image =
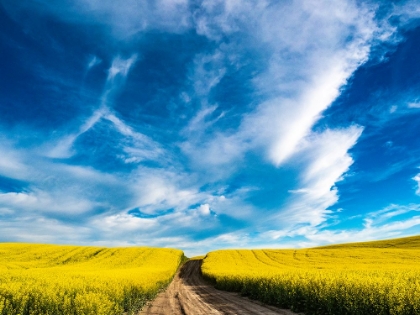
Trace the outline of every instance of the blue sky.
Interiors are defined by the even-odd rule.
[[[144,245],[182,248],[189,256],[220,248],[267,247],[302,247],[341,242],[370,240],[420,234],[420,5],[418,1],[291,1],[83,0],[60,1],[40,0],[0,0],[0,241],[119,246]]]

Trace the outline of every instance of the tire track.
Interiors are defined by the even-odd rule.
[[[224,314],[229,315],[237,314],[246,315],[297,315],[289,310],[280,309],[272,306],[262,305],[264,304],[242,297],[236,293],[221,291],[216,289],[212,286],[205,282],[201,275],[201,260],[190,260],[184,264],[175,276],[173,280],[166,290],[158,295],[154,301],[145,306],[139,315],[220,315]]]

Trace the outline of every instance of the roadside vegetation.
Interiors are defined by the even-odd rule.
[[[0,244],[0,315],[51,315],[55,314],[92,315],[136,314],[147,301],[151,299],[164,287],[171,281],[179,265],[185,258],[181,250],[143,247],[115,248],[22,244]]]
[[[297,250],[220,250],[209,253],[204,260],[202,267],[203,275],[215,284],[217,288],[230,291],[235,291],[268,304],[275,305],[308,315],[317,314],[345,315],[350,314],[411,315],[420,314],[420,236],[375,242],[356,243]]]

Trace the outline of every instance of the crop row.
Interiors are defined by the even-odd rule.
[[[411,315],[420,314],[420,251],[415,249],[346,249],[285,250],[232,250],[211,252],[206,257],[202,266],[203,275],[215,284],[217,288],[230,291],[235,291],[268,304],[275,305],[308,315],[315,314],[348,315],[352,314],[387,315]]]
[[[110,249],[103,248],[54,246],[37,247],[13,244],[0,246],[1,255],[0,266],[0,315],[42,315],[69,314],[75,315],[136,314],[146,302],[155,296],[159,290],[170,282],[183,256],[182,251],[170,249],[142,248]]]

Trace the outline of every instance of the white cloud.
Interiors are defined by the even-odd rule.
[[[112,64],[108,71],[108,75],[107,80],[111,82],[118,76],[120,76],[124,78],[126,77],[130,69],[135,62],[137,58],[137,55],[133,54],[130,58],[126,59],[122,59],[122,58],[118,56],[112,61]]]
[[[310,156],[311,162],[303,173],[303,184],[315,187],[319,186],[323,189],[332,187],[338,181],[342,179],[342,176],[348,169],[353,162],[352,158],[348,155],[348,150],[354,146],[364,129],[358,126],[352,126],[345,129],[340,129],[334,130],[328,129],[321,133],[313,133],[304,139],[300,154],[304,154],[306,159]]]
[[[79,25],[95,25],[105,26],[106,33],[112,35],[114,39],[126,41],[132,40],[134,36],[145,31],[156,30],[175,33],[181,33],[191,28],[191,14],[188,0],[169,0],[145,1],[127,0],[122,3],[115,1],[87,0],[75,0],[68,4],[58,3],[54,3],[48,0],[40,0],[35,3],[29,2],[22,3],[4,4],[5,8],[12,17],[16,19],[21,20],[26,11],[35,12],[44,16],[52,16],[68,23]]]
[[[19,242],[69,244],[87,244],[86,241],[92,236],[90,228],[82,225],[73,226],[67,223],[63,223],[57,220],[47,218],[35,215],[21,215],[20,216],[6,221],[0,220],[0,231],[2,232],[0,236],[1,241],[6,242]]]
[[[239,162],[242,158],[244,152],[248,149],[248,145],[240,141],[236,135],[225,135],[221,133],[216,133],[208,142],[201,138],[195,139],[194,138],[197,134],[189,138],[189,140],[180,145],[183,152],[191,158],[193,165],[199,170],[207,174],[207,178],[209,181],[218,180],[230,176],[240,165],[239,163],[235,164],[232,162]]]
[[[197,208],[197,210],[198,212],[203,215],[209,215],[210,213],[210,205],[208,204],[203,204],[201,205]]]
[[[153,139],[146,135],[136,131],[119,118],[114,113],[109,113],[104,115],[104,119],[111,121],[120,134],[126,136],[126,141],[122,144],[125,155],[119,156],[127,163],[138,163],[147,160],[165,162],[170,157],[170,153],[165,151],[161,144],[153,140]]]
[[[0,206],[12,209],[17,210],[22,214],[26,212],[32,212],[56,214],[78,215],[90,211],[95,205],[89,200],[84,199],[77,196],[70,196],[64,193],[51,193],[39,190],[36,190],[28,193],[24,192],[17,193],[13,192],[0,194]]]
[[[45,153],[44,152],[45,156],[53,158],[68,158],[72,157],[75,153],[73,146],[78,137],[82,135],[86,132],[90,130],[103,116],[107,112],[107,108],[101,107],[93,112],[79,127],[78,131],[74,133],[66,135],[59,139],[54,143],[50,143],[46,144],[47,149]],[[45,151],[44,147],[41,151]]]
[[[393,9],[390,14],[392,16],[398,16],[402,21],[403,25],[410,27],[412,23],[414,27],[419,24],[417,20],[420,16],[420,7],[418,1],[414,0],[403,1],[402,3],[394,4]]]
[[[103,190],[112,190],[122,186],[120,179],[109,174],[105,174],[88,167],[58,163],[45,158],[39,154],[38,149],[20,151],[8,146],[5,156],[12,157],[16,165],[15,169],[8,167],[9,172],[0,170],[0,175],[21,181],[22,187],[17,191],[0,193],[0,208],[6,208],[14,211],[21,216],[25,216],[30,213],[35,213],[53,217],[66,215],[68,217],[91,213],[97,207],[108,207],[112,210],[108,198],[112,198],[112,194],[104,195]]]
[[[248,203],[246,199],[249,195],[255,188],[249,187],[243,187],[243,188],[235,190],[235,192],[225,196],[221,194],[215,194],[207,199],[211,206],[211,210],[215,212],[217,216],[223,214],[236,219],[256,223],[258,220],[255,218],[260,215],[259,210],[254,206]]]
[[[113,234],[113,236],[118,233],[123,238],[124,233],[128,231],[136,231],[138,232],[152,229],[157,227],[156,221],[154,220],[135,217],[131,215],[125,214],[110,215],[112,216],[101,217],[94,219],[92,223],[98,230]]]
[[[8,144],[4,142],[0,146],[0,175],[16,179],[25,179],[30,175],[30,171],[24,161],[22,161],[20,154],[12,149],[13,148],[11,144]]]
[[[296,167],[302,167],[300,187],[294,191],[289,200],[281,211],[276,215],[276,222],[282,223],[286,229],[293,229],[296,225],[303,224],[307,224],[311,226],[317,226],[326,221],[331,212],[328,208],[335,204],[338,200],[338,191],[334,186],[338,181],[342,180],[343,176],[354,162],[348,151],[357,141],[363,129],[359,127],[353,126],[346,129],[336,130],[327,130],[322,133],[313,133],[305,139],[300,152],[295,155]]]
[[[88,69],[89,70],[95,66],[101,63],[102,61],[101,59],[96,56],[91,56],[91,58],[90,59],[87,67]]]
[[[420,195],[420,173],[416,175],[413,179],[413,180],[417,182],[417,187],[416,194],[419,195]]]
[[[76,0],[76,9],[88,19],[94,18],[100,24],[105,23],[111,26],[115,36],[122,39],[127,39],[139,32],[156,29],[168,32],[173,32],[178,33],[187,30],[190,26],[190,14],[188,1],[184,0],[160,0],[152,2],[146,1],[139,2],[134,0],[125,1],[124,4],[112,1],[88,0]]]
[[[417,204],[403,205],[392,204],[387,207],[378,211],[372,212],[367,214],[366,216],[366,220],[368,220],[373,223],[377,224],[382,223],[388,220],[401,215],[404,214],[411,212],[420,212],[420,205]]]
[[[202,132],[217,120],[208,120],[209,117],[214,113],[218,106],[214,105],[212,106],[205,107],[198,112],[190,121],[184,132],[193,133],[200,133]]]
[[[169,170],[162,170],[142,167],[132,174],[130,189],[135,197],[131,208],[139,207],[143,213],[154,214],[163,210],[167,210],[172,208],[181,209],[186,209],[191,205],[199,203],[208,198],[208,194],[200,192],[194,179],[194,175],[190,175]]]
[[[206,55],[201,54],[195,57],[194,63],[193,72],[191,76],[190,75],[190,80],[193,84],[196,95],[201,96],[207,96],[211,89],[217,85],[226,73],[226,69],[224,65],[224,54],[220,51],[216,51],[212,54]]]
[[[315,6],[309,2],[303,2],[303,8],[288,8],[293,12],[282,13],[286,19],[279,19],[273,24],[262,24],[273,26],[263,34],[271,44],[273,57],[267,71],[256,77],[255,82],[258,88],[278,96],[270,99],[259,105],[255,113],[246,118],[243,125],[243,134],[252,139],[256,145],[262,145],[267,148],[267,156],[274,164],[278,166],[285,162],[298,148],[299,143],[309,132],[314,123],[319,119],[321,114],[338,96],[341,88],[356,69],[367,60],[370,48],[370,42],[376,29],[371,19],[372,15],[369,11],[363,10],[351,4],[342,1],[329,4],[329,10],[319,10],[319,3]],[[299,29],[299,36],[295,37],[294,32],[286,32],[282,30],[289,29]],[[269,11],[267,19],[278,12]],[[301,16],[309,15],[303,22]],[[353,40],[345,40],[351,34]],[[313,41],[317,38],[322,38],[322,41]],[[279,95],[291,95],[287,97]]]
[[[14,214],[15,211],[5,207],[0,207],[0,216],[10,215]]]
[[[75,136],[77,137],[91,129],[103,116],[107,111],[105,108],[98,108],[100,109],[94,111],[90,117],[84,121],[84,123],[80,126],[79,130],[76,134]]]
[[[407,104],[408,108],[420,108],[420,102],[410,102]]]

